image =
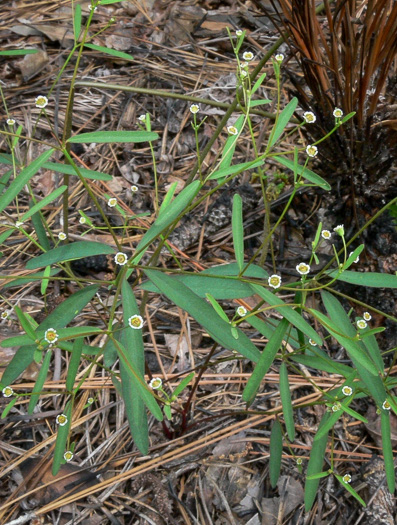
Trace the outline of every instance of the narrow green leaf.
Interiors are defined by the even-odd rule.
[[[295,429],[293,415],[293,409],[292,405],[290,388],[287,368],[284,362],[283,362],[280,368],[280,394],[282,403],[285,422],[287,432],[290,442],[293,442],[295,438]]]
[[[294,162],[284,157],[280,156],[275,156],[274,159],[279,163],[290,169],[295,173],[302,176],[317,186],[327,191],[329,191],[331,188],[330,184],[328,183],[321,177],[312,171],[300,165],[295,166]]]
[[[42,249],[47,251],[51,249],[51,246],[48,237],[47,237],[43,219],[41,212],[38,212],[32,216],[31,221],[32,223]],[[35,205],[33,201],[29,201],[29,208]]]
[[[134,57],[126,53],[109,48],[92,44],[86,43],[84,46],[93,50],[101,52],[115,57],[120,58],[127,60],[134,60]]]
[[[139,131],[103,131],[97,132],[84,133],[73,136],[67,142],[71,143],[137,143],[153,141],[159,138],[158,134],[153,132]]]
[[[260,100],[251,100],[249,104],[249,106],[250,108],[260,106],[258,105],[262,105],[271,103],[271,100],[269,99],[262,99]]]
[[[30,345],[26,346],[22,346],[18,349],[13,357],[7,366],[2,376],[0,385],[2,389],[3,388],[12,384],[18,377],[33,361],[34,353],[36,349],[36,345]],[[3,340],[3,346],[7,346]]]
[[[82,12],[81,5],[79,4],[74,4],[74,19],[73,17],[74,32],[75,42],[77,43],[81,32]]]
[[[306,479],[309,480],[314,480],[318,479],[318,480],[329,476],[330,474],[330,472],[328,471],[324,471],[322,472],[308,476],[307,477]]]
[[[373,333],[368,335],[367,328],[362,335],[362,341],[368,352],[370,356],[376,365],[383,375],[384,371],[384,364],[378,344],[376,339]]]
[[[390,492],[392,495],[395,491],[395,479],[394,462],[392,446],[391,437],[390,414],[387,410],[381,409],[381,423],[382,445],[386,475],[387,483]]]
[[[263,379],[273,362],[276,355],[282,343],[284,337],[290,323],[284,318],[278,325],[263,351],[249,379],[243,392],[242,399],[248,404],[252,403]]]
[[[246,170],[255,168],[263,165],[265,161],[264,159],[257,160],[238,164],[225,167],[216,171],[209,176],[207,180],[214,180],[221,179],[233,174],[239,174]]]
[[[45,206],[56,199],[67,189],[67,185],[63,185],[55,190],[33,206],[26,212],[22,216],[20,219],[21,221],[25,221],[31,217],[35,213],[42,209]]]
[[[222,158],[218,170],[229,167],[231,164],[232,160],[235,150],[239,133],[236,135],[230,135],[227,139],[225,144],[223,148]],[[234,124],[234,127],[240,132],[242,128],[244,122],[245,116],[241,115]]]
[[[180,382],[180,383],[175,389],[172,394],[172,397],[176,397],[175,398],[184,390],[194,377],[194,372],[192,372]]]
[[[19,125],[15,133],[15,135],[12,140],[12,148],[13,150],[16,146],[18,142],[23,129],[23,126],[21,125]]]
[[[43,386],[46,380],[49,368],[52,352],[53,351],[49,350],[45,353],[43,361],[41,365],[29,402],[28,407],[28,414],[32,414],[41,394]]]
[[[363,416],[357,412],[350,408],[342,404],[342,410],[348,414],[352,417],[358,420],[364,422],[362,423],[368,424],[368,420]]]
[[[244,261],[244,236],[243,223],[242,204],[242,200],[240,195],[236,193],[233,198],[232,223],[232,227],[233,241],[236,260],[238,266],[240,271],[244,270],[243,269]]]
[[[177,182],[174,182],[170,187],[165,197],[164,198],[159,210],[158,217],[160,217],[170,204],[174,196],[174,194],[178,184]]]
[[[47,162],[42,167],[56,172],[77,176],[76,172],[72,165],[53,162]],[[91,170],[78,166],[78,170],[83,177],[88,179],[95,180],[109,181],[113,179],[112,176],[105,173]]]
[[[57,346],[61,347],[67,339],[74,339],[74,338],[102,333],[101,327],[93,326],[74,326],[76,327],[61,328],[57,328],[59,339],[57,342]],[[33,342],[28,335],[19,335],[17,336],[11,337],[1,341],[1,346],[7,347],[25,346]],[[45,331],[40,327],[35,331],[36,339],[42,340],[44,339]]]
[[[62,426],[57,424],[57,436],[55,445],[53,462],[52,471],[53,476],[56,476],[59,471],[61,464],[63,460],[63,456],[66,450],[65,450],[70,429],[72,420],[72,405],[69,401],[63,413],[67,418],[67,423]]]
[[[137,264],[144,254],[144,249],[150,245],[153,240],[157,239],[162,232],[175,221],[191,202],[198,192],[201,186],[201,182],[197,180],[192,183],[182,190],[174,200],[167,207],[143,236],[136,249],[137,254],[133,259],[132,263]]]
[[[336,478],[347,491],[364,507],[366,507],[366,503],[364,501],[350,485],[349,483],[345,483],[343,480],[342,476],[338,475],[334,473],[334,475]]]
[[[339,271],[335,270],[327,274],[332,278],[337,277],[337,280],[344,282],[361,286],[365,286],[379,288],[390,288],[394,289],[397,288],[397,275],[381,273],[371,272],[365,272],[345,271],[338,276],[338,272]]]
[[[84,337],[79,337],[81,338],[76,338],[73,344],[73,349],[69,363],[66,380],[66,390],[70,392],[73,390],[74,385],[82,353],[83,347]]]
[[[265,78],[267,73],[265,72],[257,79],[254,85],[251,90],[251,93],[254,94],[259,88],[262,84]]]
[[[51,269],[48,275],[46,270],[30,274],[25,277],[23,277],[9,281],[3,285],[3,289],[20,286],[27,283],[39,280],[45,277],[51,277],[58,274],[62,270],[55,268]]]
[[[29,343],[34,342],[36,339],[36,335],[34,330],[32,326],[27,318],[21,309],[17,306],[14,307],[14,312],[15,312],[20,322],[23,329],[26,333],[30,340]]]
[[[280,474],[282,457],[283,443],[283,439],[281,425],[277,418],[275,420],[272,427],[270,442],[270,450],[269,471],[269,475],[270,481],[272,488],[276,488]]]
[[[217,302],[211,294],[207,293],[206,292],[206,297],[207,299],[211,304],[215,311],[219,316],[221,318],[227,323],[229,323],[229,319],[226,314],[223,310],[221,306]]]
[[[212,338],[221,345],[231,350],[235,350],[247,358],[255,362],[260,358],[260,352],[247,336],[238,328],[239,339],[235,340],[230,331],[230,324],[225,322],[220,317],[215,318],[212,307],[207,302],[196,295],[186,286],[182,283],[177,283],[169,276],[163,273],[153,270],[143,270],[149,278],[158,288],[164,294],[178,306],[189,313],[194,318],[204,327]]]
[[[324,462],[324,458],[328,437],[326,433],[322,438],[314,441],[313,442],[307,469],[307,476],[312,476],[322,472],[322,467]],[[309,512],[312,506],[316,496],[320,480],[318,479],[306,479],[305,488],[305,494],[304,499],[306,512]],[[326,412],[321,420],[318,431],[320,431],[323,426],[327,424],[330,414]]]
[[[274,309],[277,311],[299,330],[305,334],[309,338],[313,339],[318,345],[322,345],[323,342],[320,336],[303,318],[303,317],[290,306],[285,303],[277,296],[265,288],[259,285],[250,284],[251,288],[270,305],[275,307]]]
[[[287,105],[282,111],[279,116],[275,125],[275,127],[270,136],[269,148],[271,148],[276,142],[283,132],[294,112],[298,104],[298,100],[295,96]]]
[[[0,56],[18,56],[23,55],[34,54],[38,52],[38,50],[36,49],[21,49],[17,50],[6,50],[0,51]]]
[[[0,198],[0,213],[11,203],[29,181],[39,170],[46,161],[50,158],[54,151],[54,149],[49,149],[42,154],[37,158],[28,166],[23,169],[11,183],[7,189],[4,193]]]
[[[353,117],[356,113],[357,112],[352,112],[348,114],[342,118],[341,123],[342,124],[344,123]]]
[[[51,274],[51,267],[49,266],[47,266],[44,271],[43,274],[43,278],[41,282],[41,294],[44,296],[46,292],[49,282],[49,278]]]
[[[5,419],[10,411],[16,403],[17,402],[19,398],[16,396],[10,401],[2,412],[0,418],[1,419]]]
[[[103,254],[115,254],[115,249],[103,243],[87,241],[83,241],[81,242],[75,242],[65,245],[59,246],[47,252],[29,260],[26,265],[26,269],[36,269],[40,267],[46,266],[60,262],[62,262],[79,259],[85,257]]]
[[[11,235],[14,231],[14,228],[9,228],[11,229],[7,230],[0,235],[0,245],[2,245]]]

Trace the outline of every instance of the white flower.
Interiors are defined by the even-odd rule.
[[[296,270],[302,275],[307,275],[310,271],[310,265],[307,264],[302,262],[303,263],[299,263],[296,267]]]
[[[249,66],[248,62],[241,62],[240,66],[242,67],[240,68],[247,68]]]
[[[382,408],[385,410],[391,410],[391,406],[389,402],[390,401],[385,400],[383,404],[382,403]]]
[[[363,319],[356,321],[357,328],[358,327],[360,329],[365,329],[367,326],[367,322]]]
[[[240,317],[244,317],[247,313],[247,309],[243,306],[239,306],[237,309],[237,313]]]
[[[272,274],[268,279],[268,283],[271,287],[276,289],[280,287],[281,283],[281,277],[275,274]]]
[[[248,76],[248,72],[245,70],[241,70],[240,73],[241,77],[245,78],[246,77]]]
[[[243,60],[249,62],[253,60],[254,58],[254,54],[251,52],[244,52],[243,55]]]
[[[139,121],[144,122],[145,122],[146,118],[146,114],[141,114],[138,118]]]
[[[372,318],[371,314],[368,312],[364,312],[363,315],[364,320],[366,321],[370,321]]]
[[[8,397],[7,398],[12,396],[14,392],[12,388],[9,386],[7,386],[3,388],[2,391],[4,397]]]
[[[85,217],[81,216],[79,220],[80,225],[81,224],[85,224],[87,222]]]
[[[201,107],[197,104],[192,104],[189,109],[192,114],[195,114],[199,112],[200,108]]]
[[[309,344],[312,346],[317,346],[317,344],[313,339],[309,338]]]
[[[149,384],[150,388],[157,390],[161,388],[162,386],[162,382],[161,378],[156,377],[151,380]]]
[[[318,148],[314,145],[310,145],[306,147],[306,152],[309,157],[314,157],[316,156],[318,152]]]
[[[353,391],[353,389],[349,386],[345,386],[342,388],[342,392],[345,396],[349,396],[352,395]]]
[[[309,111],[308,111],[303,114],[303,117],[306,123],[313,123],[316,121],[316,117],[314,113]]]
[[[332,412],[339,412],[337,411],[341,410],[341,404],[337,402],[338,403],[333,404],[331,408],[332,410]]]
[[[343,237],[345,232],[344,231],[344,225],[338,225],[332,230],[340,236]]]
[[[23,226],[25,224],[21,221],[16,221],[15,226],[17,228],[19,228]]]
[[[335,108],[333,112],[333,116],[338,119],[342,118],[343,116],[343,111],[339,108]]]
[[[58,235],[59,240],[63,241],[64,240],[68,237],[67,236],[64,232],[60,232]]]
[[[351,483],[352,478],[350,474],[345,474],[342,479],[344,483]]]
[[[296,460],[296,464],[298,465],[302,465],[303,461],[304,460],[300,457],[297,457]]]
[[[61,414],[56,417],[56,423],[60,425],[61,426],[63,426],[67,424],[68,420],[67,416],[65,414]]]
[[[240,37],[243,33],[243,31],[241,30],[236,30],[236,33],[235,33],[237,37]]]
[[[116,264],[123,266],[124,265],[127,263],[128,259],[127,255],[121,252],[117,252],[114,258]]]
[[[88,7],[91,12],[93,10],[94,12],[98,9],[97,8],[95,5],[94,9],[92,5],[88,5],[90,6]]]
[[[238,133],[238,129],[234,126],[229,126],[228,125],[227,130],[230,135],[237,135]]]
[[[8,313],[7,311],[3,311],[0,316],[2,320],[4,320],[8,318]]]
[[[58,335],[55,329],[51,328],[49,328],[45,333],[44,337],[45,341],[51,344],[55,343],[58,339]]]
[[[359,262],[359,256],[357,256],[357,258],[352,262],[357,263]],[[349,254],[349,258],[353,253],[355,252],[350,252]]]
[[[89,397],[87,400],[87,404],[91,405],[92,404],[94,403],[94,399],[93,397]]]
[[[279,63],[281,63],[284,59],[284,55],[280,53],[276,55],[275,56],[275,60]]]
[[[72,460],[74,456],[72,452],[70,451],[66,451],[63,456],[65,461],[68,462]]]
[[[332,233],[328,230],[322,230],[321,235],[323,238],[327,240],[331,238]]]
[[[139,315],[133,315],[128,319],[128,323],[131,328],[136,329],[141,329],[144,323],[143,318]]]
[[[13,126],[16,122],[14,119],[10,118],[8,118],[7,121],[6,121],[9,126]]]
[[[117,199],[113,197],[114,198],[109,198],[108,202],[108,206],[111,207],[115,207],[117,204]]]
[[[130,188],[133,193],[139,192],[138,191],[138,187],[136,185],[132,185],[131,188]]]
[[[36,96],[35,103],[36,107],[42,109],[46,107],[48,103],[48,100],[46,96],[40,95],[37,98]]]

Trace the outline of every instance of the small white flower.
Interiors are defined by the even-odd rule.
[[[296,464],[298,465],[302,465],[303,461],[304,460],[300,457],[297,457],[296,460]]]
[[[4,320],[8,318],[8,313],[7,311],[3,311],[0,316],[2,320]]]
[[[309,338],[309,344],[312,346],[317,346],[317,344],[313,339]]]
[[[108,206],[111,207],[115,207],[117,204],[117,199],[113,197],[114,198],[109,198],[108,202]]]
[[[117,252],[114,258],[116,264],[123,266],[124,265],[127,263],[128,259],[127,255],[121,252]]]
[[[138,187],[136,185],[132,185],[131,188],[130,188],[133,193],[139,192],[138,191]]]
[[[249,66],[248,62],[241,62],[240,67],[243,68],[247,68]]]
[[[94,399],[93,397],[89,397],[87,400],[87,404],[92,405],[94,403]]]
[[[162,382],[161,378],[156,377],[151,380],[149,384],[150,388],[157,390],[161,388],[162,386]]]
[[[249,62],[253,60],[254,58],[254,54],[251,52],[244,52],[243,55],[243,60]]]
[[[359,256],[357,256],[357,257],[354,261],[354,263],[358,263],[359,261]],[[355,252],[350,252],[349,254],[349,258],[353,253]]]
[[[235,33],[237,37],[240,37],[243,33],[243,31],[241,30],[236,30],[236,33]]]
[[[8,118],[7,121],[6,121],[9,126],[13,126],[16,122],[14,119],[10,118]]]
[[[306,123],[313,123],[316,121],[316,117],[314,113],[309,111],[308,111],[303,114],[303,117]]]
[[[284,58],[284,55],[280,53],[276,55],[275,56],[275,60],[279,63],[283,62]]]
[[[46,96],[40,95],[37,98],[36,96],[35,103],[36,107],[42,109],[46,107],[48,103],[48,100]]]
[[[142,328],[144,323],[143,318],[139,315],[133,315],[128,319],[128,323],[131,328],[136,329],[140,329]]]
[[[344,229],[344,225],[338,225],[332,230],[340,236],[343,237],[345,232]]]
[[[74,456],[74,454],[70,451],[66,451],[63,456],[65,461],[68,462],[72,460]]]
[[[237,309],[237,313],[240,317],[244,317],[247,313],[247,309],[243,306],[239,306]]]
[[[351,483],[352,478],[350,474],[345,474],[342,479],[344,483]]]
[[[197,104],[192,104],[189,109],[192,114],[197,114],[199,112],[200,108],[201,107]]]
[[[364,312],[363,315],[364,320],[368,322],[369,321],[373,318],[372,317],[370,313],[368,312]]]
[[[296,267],[296,270],[302,275],[307,275],[310,271],[310,265],[307,264],[302,262],[303,263],[299,263]]]
[[[331,238],[332,233],[328,230],[322,230],[321,235],[323,238],[327,240]]]
[[[333,404],[331,410],[332,408],[332,412],[337,412],[341,410],[341,405],[338,401],[338,403]]]
[[[275,274],[272,274],[268,279],[268,283],[271,287],[276,289],[280,287],[282,281],[281,277]]]
[[[314,157],[316,156],[318,152],[318,148],[314,145],[310,145],[306,147],[306,152],[309,157]]]
[[[382,403],[382,408],[385,410],[391,410],[391,406],[389,402],[390,401],[385,400],[383,404]]]
[[[81,224],[85,224],[87,222],[85,217],[81,216],[79,220],[80,225]]]
[[[45,333],[44,338],[46,342],[51,344],[55,343],[58,339],[58,335],[55,329],[51,328],[49,328]]]
[[[345,396],[349,396],[352,395],[353,391],[353,389],[349,386],[345,386],[342,388],[342,392]]]
[[[90,6],[88,7],[91,12],[93,10],[94,12],[98,9],[97,8],[95,5],[94,9],[92,5],[88,5]]]
[[[138,118],[139,121],[144,122],[145,122],[146,118],[146,114],[141,114]]]
[[[363,319],[356,321],[357,328],[358,327],[360,329],[365,329],[367,326],[367,322]]]
[[[67,424],[68,420],[67,416],[65,414],[61,414],[56,417],[56,423],[60,425],[61,426],[63,426]]]
[[[240,73],[241,77],[245,78],[246,77],[248,76],[248,72],[245,70],[241,70]]]
[[[339,108],[335,108],[333,112],[333,116],[338,119],[342,118],[343,116],[343,111]]]
[[[114,23],[116,20],[116,18],[115,17],[111,17],[109,20],[110,23]]]
[[[237,135],[238,133],[238,129],[234,126],[229,126],[228,125],[227,130],[230,135]]]
[[[21,221],[16,221],[15,226],[17,228],[19,228],[23,226],[25,224]]]
[[[68,237],[67,236],[64,232],[60,232],[58,235],[59,240],[63,241],[64,240]]]
[[[14,392],[12,388],[10,386],[6,386],[6,387],[2,389],[3,396],[8,398],[12,396]]]

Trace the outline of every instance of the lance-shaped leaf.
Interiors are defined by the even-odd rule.
[[[290,169],[299,175],[302,175],[303,177],[322,189],[329,191],[331,188],[330,184],[325,181],[324,179],[312,171],[300,165],[295,165],[295,163],[285,157],[281,156],[275,156],[274,159],[281,164],[286,167]]]
[[[233,198],[232,225],[232,229],[234,249],[235,253],[236,261],[240,271],[242,271],[244,262],[244,234],[243,225],[242,204],[242,200],[240,194],[235,194]]]
[[[27,220],[35,213],[42,209],[45,206],[56,199],[67,189],[67,185],[63,185],[55,190],[40,201],[31,207],[28,211],[24,213],[20,219],[22,222]]]
[[[247,358],[256,362],[261,355],[259,351],[247,336],[238,328],[238,341],[233,337],[230,330],[231,325],[214,314],[213,308],[205,301],[192,292],[189,288],[180,282],[177,282],[167,275],[163,273],[153,270],[144,270],[146,274],[149,278],[157,287],[164,294],[178,306],[189,313],[200,324],[204,327],[212,338],[221,345],[231,350],[235,350]]]
[[[275,420],[272,429],[271,433],[270,442],[270,451],[269,472],[270,482],[272,487],[275,488],[277,484],[280,474],[281,466],[283,443],[283,439],[281,425],[277,418]]]
[[[153,141],[159,138],[158,134],[153,132],[139,131],[100,131],[98,132],[83,133],[74,136],[67,140],[70,143],[137,143]]]
[[[287,368],[284,362],[283,362],[280,368],[280,393],[283,409],[285,424],[289,440],[293,442],[295,438],[295,429],[293,415],[293,410],[291,398],[291,394],[288,376]]]
[[[98,51],[115,57],[124,59],[125,60],[132,60],[135,58],[134,57],[126,53],[109,48],[92,44],[84,44],[86,48],[87,47],[96,51]]]
[[[288,123],[292,116],[296,108],[298,100],[295,96],[285,107],[278,117],[276,122],[275,127],[272,131],[270,137],[269,148],[273,146],[276,142],[283,132]]]
[[[66,388],[69,392],[73,390],[75,380],[80,362],[81,356],[83,350],[83,346],[84,338],[80,337],[76,338],[73,344],[73,349],[71,355],[68,368],[66,380]]]
[[[57,474],[62,463],[66,445],[70,429],[72,416],[72,403],[68,402],[63,413],[67,418],[66,424],[62,425],[57,425],[57,436],[55,446],[53,462],[52,471],[53,477]]]
[[[52,162],[47,162],[42,166],[45,168],[57,172],[74,176],[77,176],[76,172],[73,166],[69,164],[65,164]],[[78,169],[81,175],[85,178],[95,180],[100,180],[107,181],[112,180],[112,176],[105,173],[91,170],[78,166]]]
[[[346,270],[339,275],[337,269],[328,273],[329,276],[333,278],[337,276],[337,280],[357,285],[364,286],[379,288],[397,288],[397,275],[373,272],[360,272],[350,271]]]
[[[387,410],[381,409],[381,426],[382,444],[382,448],[384,459],[385,468],[388,487],[392,495],[395,491],[395,479],[394,462],[392,446],[391,437],[390,414]]]
[[[62,262],[79,259],[85,257],[106,254],[114,254],[115,252],[114,248],[103,243],[87,241],[83,241],[81,242],[75,242],[65,245],[59,246],[34,258],[27,262],[26,267],[28,269],[36,269],[40,267],[47,266],[60,262]]]
[[[1,388],[12,384],[18,377],[33,361],[34,353],[36,349],[36,345],[30,345],[26,346],[23,346],[18,349],[3,373],[0,384]]]
[[[46,380],[52,354],[52,350],[48,350],[45,355],[38,374],[37,379],[34,386],[33,391],[30,397],[28,408],[28,414],[33,414],[34,409],[39,399],[44,383]]]

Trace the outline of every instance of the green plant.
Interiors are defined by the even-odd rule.
[[[198,160],[198,179],[194,172],[181,192],[175,197],[176,186],[172,185],[161,203],[152,144],[158,139],[148,112],[140,122],[140,131],[102,131],[72,135],[73,102],[79,61],[87,44],[89,17],[80,43],[81,9],[76,5],[74,20],[76,43],[67,60],[77,53],[77,60],[70,86],[65,129],[56,146],[40,141],[48,149],[27,166],[15,155],[16,145],[21,138],[31,143],[39,139],[22,135],[22,129],[2,132],[8,139],[10,154],[1,153],[1,162],[13,166],[1,181],[4,186],[0,199],[0,213],[15,201],[17,211],[25,185],[32,200],[30,209],[5,229],[0,238],[2,245],[14,234],[22,234],[40,253],[26,262],[26,269],[35,272],[25,277],[4,275],[5,289],[38,280],[44,298],[53,283],[74,282],[80,288],[38,323],[18,306],[13,309],[25,334],[6,339],[2,344],[19,348],[0,381],[4,396],[13,397],[1,416],[6,416],[18,400],[29,397],[28,411],[32,413],[43,389],[53,350],[58,346],[68,357],[64,411],[57,419],[58,428],[53,467],[54,473],[73,453],[73,443],[69,442],[74,404],[90,371],[96,366],[105,367],[124,401],[132,435],[137,448],[145,455],[149,450],[148,410],[159,422],[166,418],[173,423],[172,406],[181,416],[181,423],[172,430],[182,433],[189,427],[188,414],[193,394],[218,345],[232,351],[228,359],[247,359],[255,364],[242,398],[252,408],[263,378],[273,363],[281,363],[280,384],[282,407],[273,411],[276,416],[271,439],[271,484],[276,485],[280,471],[283,440],[290,447],[295,435],[293,411],[300,403],[293,403],[289,389],[288,368],[300,373],[298,363],[336,374],[335,385],[328,391],[312,384],[321,396],[317,404],[324,406],[325,413],[315,438],[308,468],[305,502],[307,510],[312,506],[320,478],[331,473],[361,502],[360,497],[337,472],[331,454],[331,469],[323,473],[323,462],[328,436],[339,417],[345,413],[360,421],[366,419],[349,405],[362,396],[372,398],[381,414],[383,445],[389,489],[394,492],[394,471],[391,456],[389,410],[397,411],[397,404],[390,390],[396,385],[385,368],[375,336],[382,328],[370,329],[365,319],[352,320],[338,300],[333,286],[337,281],[372,287],[397,287],[397,276],[377,273],[362,273],[349,270],[365,247],[361,244],[350,255],[348,249],[352,239],[347,239],[342,225],[336,226],[333,234],[342,241],[342,249],[334,248],[334,257],[327,267],[316,273],[310,271],[322,244],[333,235],[319,224],[313,240],[310,259],[297,265],[298,278],[285,285],[278,273],[272,237],[290,208],[296,193],[304,188],[330,190],[330,184],[311,169],[311,161],[331,136],[338,136],[356,115],[337,113],[330,131],[311,144],[284,150],[281,142],[285,134],[311,125],[309,115],[292,130],[291,121],[299,100],[294,98],[282,109],[281,96],[281,70],[284,57],[280,54],[271,60],[276,82],[277,110],[268,140],[264,147],[257,143],[252,109],[269,103],[268,99],[256,98],[266,75],[250,69],[251,52],[241,53],[245,35],[230,36],[237,62],[236,104],[242,113],[226,129],[222,152],[212,167],[204,170],[204,156],[199,147],[200,116],[196,108],[192,110]],[[167,239],[182,218],[197,208],[206,199],[247,170],[256,170],[252,176],[259,179],[266,212],[262,242],[249,260],[245,252],[242,204],[239,194],[233,198],[232,235],[236,262],[198,272],[176,269],[168,272],[156,265],[161,250],[168,247]],[[154,165],[155,202],[152,223],[141,224],[137,218],[118,211],[123,218],[122,233],[132,226],[142,232],[131,256],[127,252],[125,238],[116,234],[89,183],[93,179],[105,180],[109,175],[81,169],[71,155],[71,144],[93,143],[149,142]],[[155,379],[148,386],[145,379],[145,347],[142,333],[147,296],[147,292],[161,293],[196,320],[215,342],[195,377],[190,372],[171,393]],[[102,242],[69,240],[69,199],[70,177],[78,177],[93,204],[101,215],[105,230],[113,237],[114,247]],[[288,170],[291,193],[287,203],[275,222],[271,220],[269,186],[280,180],[265,169],[269,160]],[[111,279],[85,279],[75,275],[69,262],[97,255],[111,255],[117,270]],[[30,181],[42,166],[65,174],[63,185],[37,203]],[[42,365],[32,393],[15,390],[10,386],[33,360]],[[63,195],[63,231],[56,237],[46,216],[45,206]],[[333,338],[344,347],[350,360],[350,365],[341,365],[320,348],[324,341]],[[245,131],[248,135],[253,153],[251,161],[232,164],[239,139]],[[251,310],[239,308],[231,320],[222,307],[222,301],[254,297],[255,305]],[[253,327],[268,340],[262,353],[240,327],[243,322]],[[78,326],[75,318],[90,303],[98,315],[91,326]],[[99,309],[100,302],[96,294],[101,286],[106,287],[113,300],[111,306]],[[191,395],[182,408],[172,405],[192,380]],[[324,310],[308,306],[308,295],[318,295]],[[41,118],[50,120],[45,111],[49,94],[35,103],[42,108]],[[100,228],[82,211],[81,218],[94,232]],[[284,302],[275,290],[293,293],[293,303]],[[80,361],[83,357],[91,364],[77,380]],[[104,336],[105,344],[100,347],[92,344],[92,336]],[[276,311],[279,317],[271,321],[260,314]],[[271,275],[262,267],[270,253]],[[65,162],[48,162],[56,151]],[[96,50],[112,54],[112,50],[95,46]],[[146,254],[151,245],[155,248],[153,257]],[[119,373],[111,370],[118,359]],[[360,304],[368,310],[375,311],[370,305]],[[31,218],[33,228],[25,225]],[[241,62],[240,54],[249,62]]]

